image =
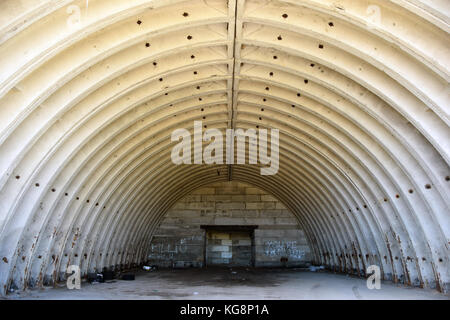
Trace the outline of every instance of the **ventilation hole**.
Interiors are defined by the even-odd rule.
[[[277,59],[278,57],[277,56],[273,56],[273,59]]]
[[[309,65],[312,67],[314,67],[316,65],[312,63],[312,64]]]
[[[163,80],[163,78],[158,78],[160,79],[158,80],[162,82]]]
[[[85,201],[88,203],[91,201],[89,200]]]
[[[97,202],[95,206],[98,206],[100,204],[98,203]]]
[[[53,192],[57,191],[53,188],[53,189],[50,190]]]
[[[413,189],[409,189],[408,192],[411,194],[414,192]]]
[[[196,57],[193,55],[191,55],[191,59],[194,59]]]
[[[140,20],[138,20],[137,23],[139,25],[143,22]]]
[[[38,183],[36,183],[35,186],[38,187],[41,185]]]
[[[278,40],[282,40],[282,38],[280,34],[277,38]]]
[[[322,49],[325,47],[321,44],[319,44],[319,48]]]
[[[147,42],[145,45],[146,47],[150,47],[150,43]]]
[[[426,261],[426,258],[424,257],[422,257],[422,261]]]
[[[204,110],[202,107],[201,111],[203,112]]]
[[[194,71],[193,74],[196,75],[199,73],[196,71]]]
[[[359,211],[359,207],[356,207],[356,210]]]
[[[73,255],[76,257],[78,257],[78,254]]]
[[[395,260],[398,260],[398,257],[396,255]]]
[[[38,259],[41,259],[43,257],[40,255],[39,254]]]
[[[65,196],[68,196],[68,193],[65,193]]]
[[[262,117],[259,117],[259,120],[262,120]]]
[[[272,76],[275,74],[272,72],[270,72],[269,75]]]
[[[165,93],[165,96],[169,95],[167,94],[169,93]]]
[[[266,87],[265,90],[268,91],[269,91],[269,87]]]
[[[79,197],[76,197],[76,200],[79,200]]]
[[[399,196],[401,195],[397,194],[395,196],[397,199],[401,197]]]
[[[389,201],[385,198],[383,199],[385,203],[386,202]]]
[[[199,90],[200,88],[200,86],[198,86],[195,88]]]
[[[288,19],[288,15],[285,13],[281,16],[286,19],[287,17]]]
[[[259,125],[256,125],[257,130],[259,127]]]
[[[153,65],[156,66],[157,64],[157,62],[153,62]]]
[[[310,83],[309,82],[309,80],[305,79],[304,82],[306,84]]]
[[[263,101],[266,102],[268,100],[265,98],[263,98]]]
[[[191,34],[190,36],[189,34],[187,37],[188,40],[191,40],[192,38]]]
[[[441,258],[439,258],[439,262],[443,262],[443,259]]]
[[[261,108],[261,111],[264,112],[264,108]]]
[[[188,17],[190,15],[186,12],[184,12],[183,15],[184,17]]]
[[[202,101],[202,98],[198,98],[199,101]]]
[[[204,116],[201,118],[204,120],[207,118]]]
[[[330,27],[334,27],[334,23],[333,22],[329,22],[328,24]]]
[[[17,176],[14,178],[19,179],[20,179],[20,176]]]
[[[291,105],[292,108],[295,108],[295,105]]]
[[[367,205],[363,205],[364,208],[367,208]]]
[[[207,125],[204,125],[204,128],[207,128]]]
[[[450,176],[446,176],[445,179],[445,181],[450,181]]]
[[[103,209],[106,209],[106,206],[104,206]]]
[[[297,93],[297,97],[301,97],[301,94],[299,93]]]
[[[431,185],[430,184],[426,184],[425,187],[427,189],[431,189]]]

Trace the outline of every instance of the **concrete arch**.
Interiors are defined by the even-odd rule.
[[[151,238],[168,209],[189,192],[213,182],[235,180],[255,185],[278,198],[294,214],[310,242],[314,262],[326,265],[330,269],[364,276],[367,265],[380,265],[384,279],[447,291],[449,282],[450,136],[449,120],[449,7],[444,2],[411,0],[373,1],[369,4],[350,0],[334,1],[181,0],[83,1],[5,1],[0,4],[0,101],[0,276],[1,292],[53,283],[64,277],[68,264],[79,264],[83,272],[143,263],[148,253]],[[170,160],[172,131],[181,127],[193,132],[194,120],[224,132],[229,128],[277,128],[280,132],[280,168],[275,176],[260,176],[258,165],[174,165]]]

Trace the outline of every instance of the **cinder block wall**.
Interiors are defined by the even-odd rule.
[[[149,263],[165,267],[203,267],[204,261],[205,231],[199,226],[204,225],[257,225],[258,227],[255,231],[255,266],[267,266],[271,267],[288,266],[307,266],[310,261],[310,249],[303,231],[299,227],[295,218],[285,207],[282,203],[262,190],[246,184],[232,181],[216,183],[195,191],[177,202],[167,214],[153,237],[149,257]]]

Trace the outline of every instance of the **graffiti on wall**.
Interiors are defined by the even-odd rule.
[[[293,259],[298,259],[298,260],[302,259],[305,255],[304,251],[297,247],[297,241],[266,241],[264,244],[264,252],[266,256],[273,257],[275,256],[286,257]]]
[[[179,239],[171,242],[157,243],[152,243],[151,246],[149,256],[150,259],[172,259],[178,254],[182,254],[187,252],[188,248],[188,242],[196,240],[199,237],[193,236]]]

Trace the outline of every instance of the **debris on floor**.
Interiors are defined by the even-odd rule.
[[[310,266],[309,269],[309,271],[313,272],[317,272],[319,270],[323,270],[326,268],[323,266]]]
[[[104,282],[104,278],[102,273],[88,273],[87,279],[89,283],[93,284],[102,283]]]
[[[143,270],[148,271],[155,271],[157,270],[157,266],[149,266],[145,265],[144,267],[143,265]]]

